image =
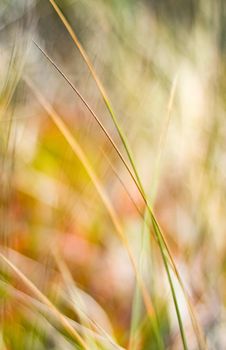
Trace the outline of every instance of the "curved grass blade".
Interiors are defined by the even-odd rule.
[[[178,278],[179,274],[173,258],[166,240],[154,215],[150,204],[147,199],[141,182],[138,173],[134,169],[134,163],[130,161],[136,176],[134,176],[121,153],[111,137],[97,116],[70,80],[66,76],[51,58],[40,48],[38,44],[34,42],[35,44],[45,56],[52,64],[63,77],[75,92],[85,105],[97,122],[109,140],[119,156],[133,180],[145,203],[150,216],[151,216],[152,223],[154,230],[154,236],[157,242],[162,239],[164,246],[169,257],[169,262],[172,267],[174,272],[178,279],[181,286],[187,302],[192,323],[201,349],[205,348],[204,342],[202,338],[201,331],[198,325],[191,303],[183,285],[181,277]],[[179,325],[183,326],[178,305],[175,305],[175,307],[178,319]],[[163,254],[163,250],[159,243],[158,243],[161,253],[163,260],[165,259],[164,267],[168,263],[168,259],[167,255]],[[168,109],[172,104],[174,94],[174,88],[171,94]],[[186,343],[185,339],[184,330],[180,328],[181,336],[183,333],[184,337],[183,343]],[[175,290],[173,291],[171,290],[174,302],[178,303],[177,302],[173,295],[175,295]],[[174,288],[172,281],[169,281],[170,288]],[[171,275],[167,273],[168,279],[171,279]],[[125,150],[128,151],[128,148]]]
[[[171,262],[175,274],[178,278],[179,273],[176,266],[174,262],[167,243],[165,238],[155,217],[152,209],[150,204],[146,198],[145,192],[142,183],[135,165],[135,163],[125,135],[122,130],[118,122],[106,92],[86,52],[77,37],[71,26],[58,6],[54,0],[49,0],[58,15],[71,37],[88,67],[95,81],[104,101],[117,130],[121,140],[125,148],[128,157],[135,175],[139,188],[138,188],[141,193],[144,200],[148,208],[149,213],[152,221],[155,235],[158,243],[161,239]],[[192,315],[190,315],[193,323],[195,322],[194,330],[196,334],[198,341],[200,349],[205,349],[206,347],[200,328],[191,303],[188,299],[189,297],[186,292],[185,298],[189,307],[189,314],[192,307]],[[182,340],[185,349],[187,348],[186,341],[181,318],[179,308],[175,305]],[[159,246],[163,260],[165,259],[164,265],[168,263],[167,258],[164,253],[160,244]],[[174,289],[172,281],[169,280],[169,285]],[[175,293],[175,289],[174,292],[171,288],[172,297]],[[179,280],[180,286],[182,282],[181,276]],[[182,290],[184,294],[185,290],[183,285]],[[168,279],[172,277],[167,273]],[[182,324],[182,329],[180,326]],[[156,227],[158,228],[156,231]]]
[[[56,307],[35,285],[32,281],[28,279],[23,272],[18,269],[5,255],[0,252],[0,257],[4,262],[23,282],[38,299],[40,301],[44,304],[48,306],[51,311],[60,322],[64,328],[71,337],[82,346],[85,350],[89,350],[88,346],[80,335],[72,326],[68,321],[66,318]]]
[[[93,319],[88,316],[87,311],[88,311],[86,302],[84,304],[84,299],[81,295],[81,290],[80,292],[66,264],[62,258],[57,250],[54,250],[53,253],[54,258],[65,283],[68,293],[71,297],[70,301],[67,300],[69,304],[75,311],[78,315],[81,321],[84,325],[84,328],[88,328],[93,327],[98,330],[103,334],[113,347],[119,348],[119,346],[113,338],[104,330],[102,326],[101,326]],[[92,348],[93,350],[93,345]]]
[[[17,299],[24,304],[29,306],[30,308],[31,306],[36,310],[37,310],[42,314],[47,316],[45,317],[50,317],[51,319],[52,314],[51,309],[45,304],[40,301],[37,300],[23,292],[19,290],[5,282],[1,281],[0,282],[0,290],[5,291],[11,296]],[[97,341],[102,344],[109,343],[112,349],[121,350],[125,350],[124,348],[118,345],[111,339],[104,334],[104,336],[101,335],[90,329],[83,326],[77,322],[66,316],[65,317],[71,325],[71,326],[77,330],[77,332],[82,333],[86,332],[87,333]]]
[[[62,134],[63,135],[73,151],[80,161],[94,185],[105,207],[106,208],[118,235],[124,245],[126,249],[138,283],[141,290],[145,306],[148,314],[153,323],[156,324],[153,320],[155,314],[149,294],[142,278],[140,275],[135,259],[131,250],[129,244],[128,240],[124,233],[123,229],[116,213],[111,203],[91,165],[79,144],[77,142],[66,125],[62,119],[44,97],[31,81],[27,77],[25,80],[27,84],[31,89],[40,103],[49,115]],[[157,331],[156,326],[153,326],[157,337]]]

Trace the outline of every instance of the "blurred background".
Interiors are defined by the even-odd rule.
[[[0,6],[0,251],[36,285],[87,340],[90,349],[160,349],[153,328],[137,289],[134,272],[124,243],[119,238],[107,210],[81,162],[51,117],[55,112],[66,125],[88,159],[117,215],[137,265],[142,260],[141,272],[158,316],[158,333],[163,342],[162,349],[182,349],[179,328],[171,294],[160,252],[144,222],[145,204],[123,163],[91,113],[59,72],[35,44],[39,45],[78,90],[106,128],[128,164],[126,152],[94,80],[80,53],[49,0],[1,0]],[[127,138],[146,193],[165,236],[194,308],[209,349],[226,349],[226,283],[225,279],[226,263],[225,229],[226,225],[226,117],[225,113],[226,101],[226,4],[224,0],[60,0],[56,2],[71,25],[83,46],[107,92],[121,127]],[[80,349],[28,287],[1,259],[0,339],[1,349]],[[199,349],[181,288],[173,276],[179,306],[189,349]],[[93,329],[102,339],[96,339],[88,330]]]

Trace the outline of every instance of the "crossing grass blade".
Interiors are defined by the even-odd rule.
[[[165,268],[174,303],[176,312],[184,350],[188,348],[182,320],[179,309],[174,286],[172,280],[169,270],[169,262],[180,284],[185,297],[192,322],[199,346],[200,349],[205,349],[206,345],[194,311],[183,283],[166,240],[154,214],[150,203],[146,195],[138,172],[126,137],[120,126],[111,104],[110,100],[96,72],[92,63],[70,24],[54,0],[49,0],[49,1],[58,15],[71,37],[90,71],[94,79],[115,126],[126,152],[133,170],[138,188],[147,206],[147,209],[151,218],[152,224],[153,232],[158,243]]]
[[[0,290],[10,296],[15,298],[23,304],[29,307],[29,309],[33,309],[37,311],[45,317],[46,317],[46,322],[48,318],[48,320],[52,321],[53,315],[52,311],[50,307],[44,303],[19,290],[8,283],[4,282],[5,281],[0,281]],[[78,333],[85,334],[103,346],[109,348],[119,350],[126,350],[117,344],[107,333],[102,330],[101,334],[90,328],[88,328],[81,324],[65,316],[66,319],[71,325]],[[59,320],[55,316],[54,320],[55,319]],[[99,328],[100,330],[100,325]]]
[[[90,318],[87,313],[88,311],[88,306],[81,294],[66,264],[60,255],[56,248],[53,252],[53,255],[64,282],[66,289],[70,297],[71,302],[70,303],[73,308],[78,315],[80,320],[81,325],[83,325],[84,330],[90,328],[95,330],[101,333],[104,338],[116,349],[123,349],[116,343],[115,339],[104,330],[95,320]],[[93,342],[94,338],[88,335],[90,334],[84,331],[84,335],[87,339],[87,343],[91,346],[89,347],[93,349],[98,349],[97,344]]]
[[[86,350],[88,350],[89,349],[83,338],[80,335],[71,325],[66,318],[55,306],[35,285],[31,280],[26,277],[24,273],[15,265],[2,253],[0,251],[0,259],[14,272],[16,276],[20,278],[26,287],[28,287],[31,292],[36,296],[38,300],[44,304],[50,309],[53,314],[59,321],[68,334]]]
[[[136,279],[142,294],[143,300],[148,314],[153,325],[153,329],[156,337],[159,342],[159,337],[155,315],[151,299],[142,277],[139,272],[139,270],[135,259],[129,244],[128,239],[124,232],[123,228],[113,207],[94,170],[88,159],[80,146],[66,125],[63,120],[48,102],[41,93],[36,87],[32,81],[26,77],[25,80],[27,84],[30,88],[43,108],[44,108],[60,131],[83,166],[97,191],[110,217],[118,235],[124,246],[126,250],[135,274]]]

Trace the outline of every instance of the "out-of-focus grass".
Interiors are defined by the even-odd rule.
[[[225,169],[225,100],[224,96],[225,76],[225,6],[223,1],[107,1],[40,1],[3,1],[0,6],[0,51],[1,94],[0,99],[0,139],[1,171],[0,175],[1,255],[1,349],[171,349],[224,348],[226,344],[225,334],[225,246],[224,241]],[[48,54],[52,64],[35,45],[34,41]]]

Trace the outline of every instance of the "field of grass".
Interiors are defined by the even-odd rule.
[[[201,350],[205,349],[222,350],[226,349],[226,176],[226,2],[220,0],[0,0],[0,350],[83,350]]]

